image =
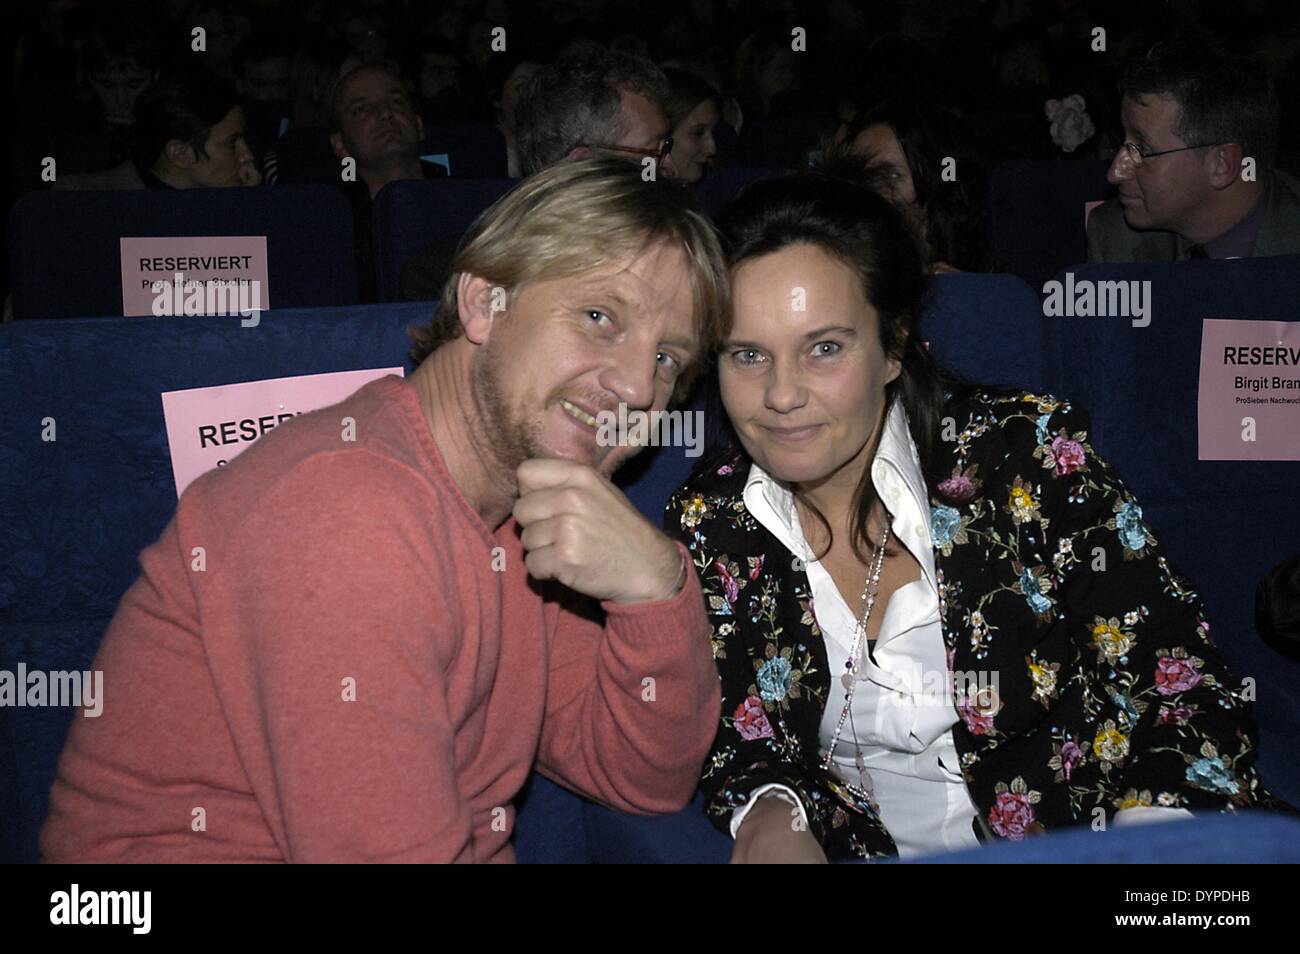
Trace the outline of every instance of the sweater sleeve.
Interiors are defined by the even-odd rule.
[[[554,628],[546,710],[539,756],[539,769],[554,781],[615,809],[642,815],[678,811],[687,804],[698,782],[699,767],[708,750],[719,711],[718,681],[709,654],[708,628],[698,578],[690,568],[680,593],[668,600],[631,604],[601,602],[598,608],[557,584],[548,584],[556,598],[548,608]]]
[[[471,860],[471,811],[457,784],[452,725],[443,676],[458,641],[457,613],[437,581],[454,577],[421,528],[430,518],[431,499],[400,465],[366,454],[341,452],[309,458],[280,479],[255,504],[233,533],[225,534],[201,520],[182,521],[182,555],[209,539],[226,542],[206,553],[205,632],[220,633],[205,646],[232,732],[259,802],[265,806],[288,861],[297,862],[446,862]]]

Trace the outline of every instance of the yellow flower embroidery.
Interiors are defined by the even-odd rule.
[[[1129,750],[1129,737],[1118,731],[1113,721],[1108,720],[1093,740],[1093,751],[1103,762],[1118,763],[1125,759]]]
[[[1112,664],[1124,657],[1129,651],[1133,642],[1131,634],[1124,633],[1119,627],[1119,621],[1113,618],[1108,621],[1097,618],[1092,629],[1093,644],[1105,660]]]
[[[696,494],[685,503],[681,520],[682,528],[687,529],[693,529],[707,514],[708,508],[703,495]]]

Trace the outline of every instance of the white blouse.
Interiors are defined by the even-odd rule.
[[[954,850],[979,844],[971,824],[977,813],[962,779],[952,729],[959,717],[947,685],[948,665],[939,614],[938,588],[929,532],[930,513],[920,465],[901,404],[895,401],[885,422],[872,471],[874,488],[894,516],[891,533],[920,563],[921,578],[898,589],[887,602],[880,632],[873,646],[874,664],[864,651],[850,719],[842,730],[834,760],[841,778],[860,785],[855,759],[859,746],[867,764],[863,777],[871,788],[882,819],[903,857]],[[820,729],[820,748],[828,749],[847,694],[840,680],[857,634],[858,615],[843,599],[827,569],[815,559],[805,539],[791,492],[753,463],[743,496],[750,514],[806,565],[815,617],[825,639],[830,673],[829,695]],[[794,798],[785,786],[765,786],[755,791],[752,801],[733,812],[732,835],[756,797],[775,788]]]
[[[930,539],[930,508],[919,459],[901,403],[895,400],[887,416],[871,472],[875,490],[893,515],[891,534],[908,549],[921,567],[921,579],[898,588],[885,605],[885,615],[873,647],[874,662],[863,652],[850,720],[846,720],[833,760],[841,778],[860,785],[855,756],[860,748],[867,769],[863,774],[902,859],[978,845],[973,826],[978,813],[961,776],[952,729],[959,719],[948,683],[949,672],[939,613],[935,561]],[[840,680],[855,639],[859,616],[844,601],[828,571],[814,556],[805,540],[792,492],[752,463],[743,495],[747,510],[806,566],[814,615],[825,640],[830,674],[828,699],[820,727],[820,749],[828,749],[847,694]],[[747,803],[734,810],[730,826],[733,838],[749,809],[765,793],[774,792],[797,807],[806,827],[806,815],[795,793],[785,786],[770,784],[757,788]],[[1115,821],[1117,828],[1131,823],[1190,817],[1185,809],[1151,807],[1120,811]]]

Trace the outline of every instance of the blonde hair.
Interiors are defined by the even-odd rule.
[[[712,224],[694,209],[689,189],[673,181],[643,181],[640,163],[605,157],[560,162],[526,179],[481,214],[466,233],[454,257],[436,317],[429,325],[413,329],[411,357],[417,364],[443,344],[462,335],[456,292],[460,275],[466,272],[507,290],[511,302],[527,283],[576,275],[638,253],[664,240],[681,249],[687,259],[692,287],[694,328],[699,344],[697,359],[679,376],[673,400],[683,400],[707,358],[721,342],[724,317],[729,306],[726,262]]]

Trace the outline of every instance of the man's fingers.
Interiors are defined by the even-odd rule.
[[[525,461],[518,466],[516,474],[520,496],[534,491],[566,485],[581,486],[589,485],[591,478],[597,476],[592,468],[572,461],[556,458],[533,458]]]
[[[549,517],[526,526],[520,535],[521,543],[527,553],[553,545],[557,540],[562,530],[562,525],[559,519],[555,517]]]
[[[561,514],[586,514],[589,510],[587,492],[568,484],[554,487],[526,492],[519,497],[512,508],[512,514],[522,527]]]

